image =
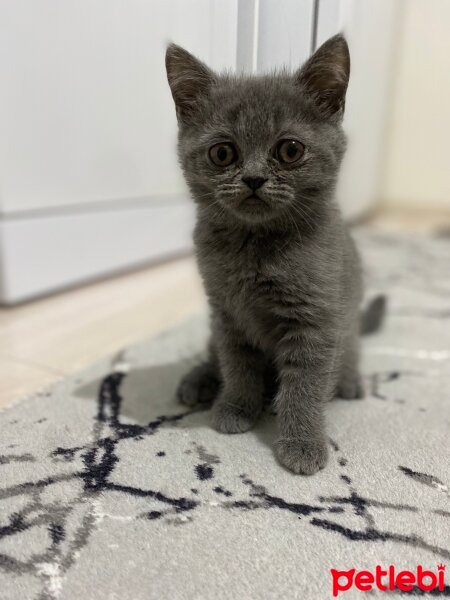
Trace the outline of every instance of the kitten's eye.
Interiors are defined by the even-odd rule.
[[[210,148],[209,152],[209,156],[212,162],[216,165],[220,167],[226,167],[228,166],[237,160],[237,153],[236,149],[233,144],[226,142],[216,144]]]
[[[275,149],[274,156],[280,163],[291,164],[296,162],[303,156],[305,148],[304,148],[303,144],[296,140],[281,140],[277,145]]]

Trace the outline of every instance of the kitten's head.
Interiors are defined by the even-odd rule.
[[[244,224],[248,226],[314,222],[334,188],[345,147],[345,137],[341,127],[350,68],[350,62],[347,43],[340,34],[328,40],[294,75],[284,72],[261,76],[236,76],[216,74],[185,50],[175,45],[168,46],[166,57],[167,75],[175,103],[179,126],[179,156],[186,180],[196,201],[208,218],[218,221]]]

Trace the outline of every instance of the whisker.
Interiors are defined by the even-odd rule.
[[[312,232],[314,229],[312,222],[309,218],[308,219],[309,215],[307,212],[297,205],[291,205],[291,209],[299,216],[300,216],[303,221],[308,225]]]

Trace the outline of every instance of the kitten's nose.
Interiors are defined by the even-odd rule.
[[[261,187],[267,180],[266,178],[260,177],[243,177],[242,180],[252,191],[255,191]]]

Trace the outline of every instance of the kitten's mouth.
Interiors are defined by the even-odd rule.
[[[228,206],[229,210],[239,219],[248,223],[256,223],[266,221],[271,215],[273,211],[270,201],[254,192],[240,199],[236,199],[234,204],[229,203]]]
[[[261,197],[254,193],[252,193],[243,200],[242,200],[240,204],[240,208],[252,207],[266,208],[267,204]]]

